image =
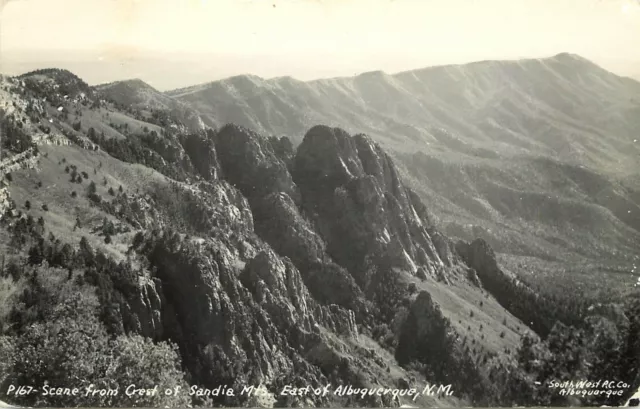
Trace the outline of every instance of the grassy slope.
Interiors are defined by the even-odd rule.
[[[153,182],[161,183],[165,182],[165,177],[150,169],[140,165],[128,164],[117,160],[102,152],[95,152],[72,146],[42,146],[39,170],[31,169],[13,174],[14,181],[8,186],[11,196],[21,210],[30,214],[37,220],[40,216],[44,217],[46,230],[70,243],[77,245],[82,237],[86,236],[92,246],[102,249],[105,253],[113,255],[117,259],[122,259],[131,238],[132,232],[114,236],[112,244],[106,245],[102,236],[92,233],[95,229],[101,227],[104,217],[115,222],[115,218],[92,206],[86,196],[86,192],[91,181],[95,182],[98,194],[105,198],[109,197],[109,186],[116,190],[122,185],[124,192],[146,192]],[[90,176],[80,184],[70,182],[70,174],[65,172],[65,167],[72,164],[77,166],[78,173],[84,171]],[[31,210],[27,212],[24,206],[27,199],[31,202]],[[81,221],[81,227],[74,230],[77,218]],[[47,204],[48,211],[42,210],[42,204]],[[76,199],[70,195],[74,190],[77,194]],[[42,182],[42,187],[38,187],[38,182]],[[106,177],[107,185],[102,184]]]
[[[485,291],[476,287],[465,281],[454,281],[449,285],[438,282],[431,278],[423,282],[415,277],[405,274],[405,280],[409,283],[415,283],[418,290],[430,292],[433,300],[442,308],[444,316],[448,318],[460,336],[474,342],[474,345],[477,349],[477,356],[488,353],[506,357],[505,351],[515,352],[519,346],[521,336],[530,332],[527,326],[508,312],[491,296]],[[504,337],[499,336],[504,331]]]

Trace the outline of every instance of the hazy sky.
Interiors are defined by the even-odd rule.
[[[475,60],[549,56],[566,51],[579,54],[611,70],[626,75],[640,74],[640,0],[12,0],[5,5],[0,19],[0,71],[13,74],[39,67],[55,65],[71,69],[91,83],[137,76],[162,89],[211,80],[234,74],[251,73],[266,77],[289,75],[302,79],[352,74],[379,69],[392,72],[432,65],[469,62]]]

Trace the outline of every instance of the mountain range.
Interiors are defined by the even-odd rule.
[[[162,93],[138,79],[93,86],[66,70],[46,69],[1,79],[2,132],[0,218],[0,388],[2,401],[29,406],[129,406],[125,397],[10,396],[5,385],[51,382],[63,388],[78,380],[104,386],[129,382],[207,388],[265,384],[269,392],[263,396],[149,396],[136,403],[148,406],[216,405],[287,406],[331,405],[420,406],[614,404],[630,395],[630,387],[614,401],[606,397],[570,398],[534,386],[554,378],[621,379],[638,388],[640,316],[636,266],[640,261],[640,200],[639,167],[640,83],[611,74],[577,55],[561,54],[547,59],[487,62],[431,68],[391,75],[376,71],[353,77],[302,82],[288,77],[267,80],[247,75]],[[450,385],[454,394],[406,396],[282,396],[284,386],[349,385],[360,388],[423,389],[426,384]]]
[[[592,284],[595,291],[601,283],[592,276],[607,276],[610,270],[631,272],[638,258],[640,219],[638,174],[640,157],[640,82],[612,74],[577,55],[565,53],[544,59],[509,61],[485,61],[462,65],[432,67],[391,75],[377,71],[351,77],[301,82],[287,76],[268,80],[247,74],[164,93],[154,92],[156,102],[170,97],[191,107],[209,128],[233,122],[266,135],[288,136],[296,146],[309,127],[319,124],[341,127],[350,133],[367,133],[393,156],[406,182],[429,204],[429,209],[441,228],[453,237],[469,240],[480,236],[496,248],[507,268],[530,274],[530,265],[545,271],[557,269],[559,263],[572,274],[567,286],[575,285],[574,279]],[[124,103],[150,89],[138,82],[126,81],[129,93],[106,95]],[[635,283],[635,277],[619,280],[622,287]]]

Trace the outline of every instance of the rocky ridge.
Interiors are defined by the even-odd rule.
[[[351,134],[366,133],[392,156],[403,179],[427,204],[435,222],[447,236],[470,241],[482,236],[507,261],[509,269],[525,275],[527,270],[518,266],[533,263],[552,269],[555,261],[565,261],[567,269],[604,260],[615,269],[631,269],[639,247],[637,166],[640,143],[637,136],[640,84],[632,79],[620,77],[579,56],[565,52],[546,58],[509,61],[484,61],[467,64],[430,67],[394,74],[376,71],[349,77],[301,81],[290,78],[263,79],[248,74],[165,93],[192,106],[210,126],[221,127],[229,121],[266,135],[287,135],[295,145],[301,144],[307,131],[316,124],[340,127]],[[581,284],[588,285],[594,272],[579,272]],[[350,163],[344,162],[349,172],[359,172]],[[335,157],[332,166],[343,167]],[[598,292],[597,283],[588,292]],[[612,275],[608,281],[620,281]]]
[[[447,287],[465,288],[468,293],[488,302],[494,296],[503,307],[501,318],[529,317],[513,305],[514,296],[536,297],[536,293],[501,270],[489,245],[482,241],[455,243],[437,229],[426,205],[404,182],[391,157],[370,137],[327,126],[315,126],[307,131],[297,149],[287,137],[264,137],[238,125],[185,134],[167,127],[153,134],[149,130],[122,134],[127,138],[95,136],[84,124],[68,130],[77,119],[60,116],[55,124],[69,133],[71,145],[42,145],[44,172],[61,173],[66,184],[63,159],[71,158],[106,182],[100,193],[80,202],[108,226],[109,219],[137,232],[114,234],[118,243],[93,247],[85,237],[70,251],[79,280],[94,286],[100,301],[100,315],[110,334],[135,334],[176,344],[188,382],[204,387],[265,384],[273,394],[285,384],[322,386],[328,383],[367,387],[406,384],[417,375],[425,382],[452,383],[466,402],[491,404],[498,401],[483,374],[484,363],[476,359],[436,300],[446,304]],[[41,83],[61,77],[77,109],[87,108],[79,117],[93,113],[100,99],[70,75],[47,71],[30,76]],[[363,403],[353,400],[273,396],[273,404],[298,406]],[[68,199],[66,194],[48,197],[53,211],[40,213],[47,227],[71,207],[52,208]],[[27,177],[39,173],[16,168],[18,176],[6,191],[24,195]],[[227,396],[197,403],[231,405],[247,404],[243,398]],[[402,402],[387,397],[374,397],[367,406],[397,406]],[[55,84],[45,89],[49,99],[64,101]],[[131,185],[126,191],[108,193],[106,183]],[[78,149],[87,139],[101,149]],[[35,265],[39,256],[37,245],[29,257]],[[542,320],[534,330],[544,332],[549,323]],[[54,240],[38,236],[39,246]],[[506,287],[508,298],[498,296]],[[37,192],[46,196],[48,188]],[[37,87],[30,92],[41,95]]]
[[[207,172],[211,179],[202,182],[195,194],[217,209],[192,227],[202,240],[184,236],[176,232],[167,218],[162,228],[136,238],[132,251],[147,262],[151,271],[135,287],[139,288],[123,298],[120,310],[124,329],[157,339],[171,339],[179,344],[184,362],[194,380],[204,384],[259,382],[272,386],[295,375],[313,383],[327,382],[331,376],[366,384],[380,377],[367,368],[369,353],[359,357],[349,345],[359,342],[359,327],[368,328],[387,321],[374,295],[386,290],[393,304],[406,297],[406,286],[387,287],[389,282],[400,280],[401,274],[415,275],[427,271],[425,279],[438,280],[438,273],[449,281],[465,281],[467,270],[452,244],[433,227],[423,204],[412,191],[403,186],[389,157],[365,135],[351,136],[339,129],[318,126],[310,130],[289,165],[280,159],[271,141],[243,128],[229,125],[212,135],[214,143],[206,156],[218,159],[215,172]],[[441,314],[428,319],[447,325]],[[421,332],[420,338],[431,339],[431,334]],[[332,166],[337,162],[346,164],[343,168]],[[412,303],[421,303],[422,296]]]

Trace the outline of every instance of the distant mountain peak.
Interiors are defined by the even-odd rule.
[[[95,88],[99,90],[117,86],[123,86],[134,89],[147,89],[156,91],[155,88],[141,79],[137,78],[131,78],[133,79],[128,79],[116,81],[108,83],[96,85]]]
[[[585,58],[577,54],[568,52],[562,52],[550,57],[553,59],[565,59],[582,60],[586,60]]]
[[[358,77],[384,77],[390,75],[385,72],[381,70],[374,70],[372,71],[364,72],[358,75]]]
[[[28,72],[17,77],[21,79],[33,79],[38,82],[44,77],[56,84],[63,87],[63,92],[83,92],[86,94],[91,94],[91,87],[83,80],[69,70],[56,68],[49,68],[45,69],[41,69]]]
[[[152,86],[141,79],[137,78],[132,78],[134,79],[130,79],[122,81],[124,83],[133,86],[138,86],[142,87],[153,88]]]
[[[555,55],[546,59],[547,60],[568,64],[580,64],[584,66],[588,65],[591,66],[596,66],[598,65],[586,58],[574,53],[564,52]]]
[[[263,78],[256,75],[250,74],[244,74],[233,76],[221,81],[221,82],[230,84],[236,86],[260,86],[264,85],[267,80]]]
[[[75,79],[76,81],[85,82],[69,70],[57,68],[46,68],[44,69],[40,69],[28,72],[17,77],[22,78],[34,76],[38,75],[42,75],[52,77],[56,77],[60,76]]]

